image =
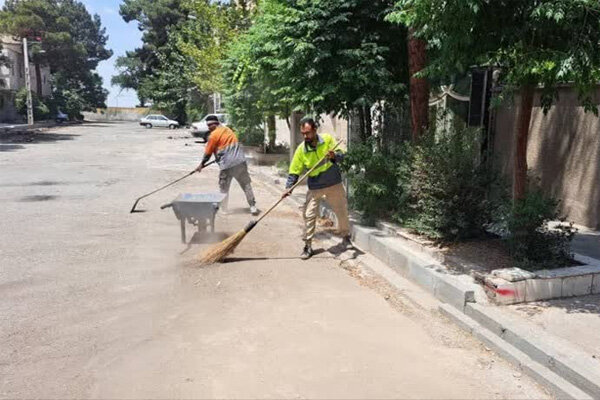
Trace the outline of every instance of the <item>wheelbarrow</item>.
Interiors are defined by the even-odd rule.
[[[176,217],[180,222],[182,243],[187,243],[186,238],[186,221],[191,224],[197,227],[198,233],[206,232],[210,227],[210,232],[214,234],[215,224],[215,217],[221,203],[227,195],[220,193],[205,193],[191,194],[187,193],[181,194],[171,203],[161,206],[161,209],[172,207]]]

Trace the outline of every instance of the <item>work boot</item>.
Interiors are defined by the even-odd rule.
[[[306,245],[304,248],[303,252],[300,257],[301,257],[302,260],[306,260],[310,258],[314,255],[314,252],[311,246],[312,245]]]
[[[250,210],[251,215],[258,215],[259,213],[259,211],[256,206],[252,206],[251,205]]]
[[[351,249],[355,248],[354,247],[351,241],[351,237],[348,235],[343,238],[341,245],[345,250]]]

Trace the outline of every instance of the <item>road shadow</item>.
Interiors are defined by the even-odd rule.
[[[224,260],[221,264],[226,264],[239,262],[252,261],[258,261],[281,260],[301,260],[301,256],[276,257],[271,257],[263,256],[261,257],[229,257]],[[333,259],[336,258],[332,255],[321,255],[326,253],[326,250],[322,249],[316,249],[314,252],[314,256],[309,260],[322,259]]]
[[[348,248],[341,243],[330,247],[326,250],[336,258],[340,258],[343,254],[344,261],[357,259],[360,256],[366,253],[354,247]]]
[[[228,238],[231,234],[223,232],[214,232],[214,233],[203,231],[205,232],[200,232],[196,231],[192,236],[188,242],[185,249],[178,254],[182,255],[186,253],[192,249],[193,245],[210,244],[218,243]]]
[[[533,315],[539,312],[539,308],[543,309],[552,308],[557,308],[565,310],[567,314],[594,314],[600,317],[600,294],[596,295],[592,295],[567,298],[536,302],[521,306],[515,309],[532,315]]]
[[[7,152],[19,150],[24,149],[25,147],[21,145],[5,144],[0,144],[0,152]]]
[[[138,121],[108,121],[110,120],[102,121],[89,121],[87,120],[82,122],[82,125],[87,126],[100,125],[98,126],[105,125],[103,126],[117,125],[129,123],[134,123]]]
[[[15,151],[25,149],[27,145],[51,143],[72,140],[81,135],[75,134],[66,134],[47,132],[30,132],[20,131],[18,132],[11,132],[0,135],[0,151]]]
[[[23,197],[18,200],[20,202],[41,202],[45,201],[54,200],[58,198],[58,196],[52,195],[34,195],[32,196],[27,196]]]
[[[576,234],[572,242],[572,250],[576,253],[589,257],[600,259],[600,234],[596,233],[582,232],[577,234]]]

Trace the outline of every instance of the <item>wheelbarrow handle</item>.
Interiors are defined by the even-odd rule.
[[[173,206],[173,203],[170,203],[163,205],[159,208],[162,210],[164,210],[165,209]]]

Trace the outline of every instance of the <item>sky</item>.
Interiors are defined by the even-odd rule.
[[[111,78],[116,72],[114,65],[116,58],[121,55],[124,55],[127,50],[132,50],[137,47],[141,46],[141,32],[138,30],[136,22],[126,23],[119,14],[119,7],[122,1],[120,0],[79,0],[84,3],[91,14],[97,14],[101,16],[102,23],[106,30],[109,37],[107,47],[113,50],[113,56],[108,60],[101,62],[97,69],[98,73],[102,76],[104,82],[104,86],[109,92],[107,103],[108,106],[130,107],[139,104],[135,91],[125,90],[121,91],[120,87],[111,87],[110,82]]]
[[[113,50],[113,56],[108,60],[101,62],[97,69],[98,73],[103,77],[104,86],[109,92],[107,103],[108,106],[130,107],[138,104],[136,93],[134,91],[126,90],[121,91],[120,87],[112,87],[110,84],[111,78],[116,72],[114,66],[114,62],[118,56],[124,55],[127,50],[132,50],[141,45],[141,33],[137,28],[137,23],[125,23],[119,14],[119,6],[123,0],[81,0],[91,14],[96,14],[100,15],[102,21],[102,25],[106,28],[106,32],[109,37],[107,47]],[[4,5],[4,0],[0,0],[0,7]]]

